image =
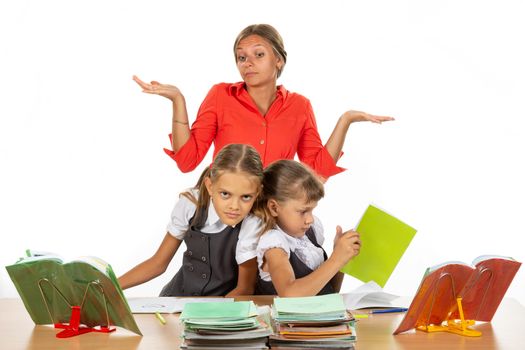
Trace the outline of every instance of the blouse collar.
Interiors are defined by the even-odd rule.
[[[239,82],[235,83],[232,83],[229,87],[229,94],[235,96],[239,96],[245,93],[247,94],[248,93],[245,87],[245,83],[243,82]],[[285,98],[287,96],[288,92],[284,87],[283,85],[278,85],[277,88],[277,97]]]

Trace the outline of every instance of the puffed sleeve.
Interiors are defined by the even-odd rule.
[[[196,208],[195,204],[190,201],[186,196],[180,195],[179,199],[176,203],[172,211],[171,215],[170,220],[167,226],[167,232],[171,234],[174,237],[180,240],[183,240],[186,232],[188,229],[190,220],[193,216],[195,212]],[[188,190],[191,191],[195,195],[195,190]]]
[[[323,177],[327,179],[331,176],[347,170],[337,166],[334,160],[323,145],[320,138],[317,127],[315,118],[312,107],[309,101],[307,100],[305,113],[306,117],[305,124],[300,139],[297,152],[299,159],[310,167]]]
[[[289,244],[283,235],[281,231],[274,229],[268,231],[261,236],[258,243],[257,248],[257,254],[258,266],[261,266],[263,262],[263,258],[266,251],[273,248],[278,248],[283,249],[287,254],[290,258],[290,248]]]
[[[248,215],[242,222],[239,234],[236,250],[236,260],[238,264],[241,264],[255,257],[256,257],[256,250],[259,238],[259,233],[262,227],[261,220],[257,217],[253,215]]]
[[[182,172],[189,172],[196,168],[204,158],[216,136],[217,128],[217,101],[218,87],[216,84],[208,93],[200,107],[195,121],[192,125],[190,131],[190,137],[186,143],[176,152],[168,149],[163,150],[175,161]],[[170,142],[172,137],[170,133]]]

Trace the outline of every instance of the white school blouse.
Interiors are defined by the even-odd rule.
[[[298,258],[312,270],[317,269],[324,261],[323,249],[315,246],[305,234],[300,238],[293,237],[284,232],[280,227],[277,227],[265,233],[260,238],[257,247],[257,260],[259,273],[262,280],[267,281],[272,281],[269,272],[263,271],[262,268],[264,255],[267,250],[274,248],[279,248],[284,250],[290,258],[290,252],[294,252]],[[321,247],[324,242],[324,232],[322,224],[318,218],[314,216],[314,221],[312,225],[317,242]]]
[[[236,260],[238,264],[241,264],[255,257],[256,257],[256,250],[258,239],[258,233],[261,228],[261,220],[250,214],[242,221],[236,248]],[[197,206],[184,196],[180,195],[172,211],[170,220],[167,226],[167,231],[174,237],[182,241],[189,227],[189,221],[194,215]],[[211,201],[208,210],[208,216],[204,226],[201,229],[202,232],[210,234],[219,233],[228,226],[221,222]],[[199,190],[193,188],[186,190],[193,194],[195,198],[198,198]]]

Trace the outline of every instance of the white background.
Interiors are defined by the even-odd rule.
[[[523,213],[524,209],[525,92],[524,9],[521,1],[333,1],[329,2],[311,1],[121,1],[3,1],[0,6],[0,265],[13,264],[26,248],[55,252],[69,258],[91,254],[109,261],[118,276],[154,253],[163,238],[170,212],[179,192],[193,184],[212,154],[191,174],[182,174],[161,149],[168,146],[172,105],[162,97],[146,95],[131,79],[132,75],[177,85],[185,94],[191,121],[210,87],[215,83],[239,81],[231,48],[239,31],[251,23],[271,23],[281,32],[290,58],[278,83],[311,99],[322,139],[326,141],[340,114],[351,108],[395,117],[397,121],[378,125],[363,123],[351,126],[339,165],[349,170],[328,181],[325,195],[316,212],[327,230],[326,249],[329,253],[336,224],[352,229],[369,203],[374,203],[419,230],[386,286],[385,291],[402,295],[414,295],[426,267],[450,260],[470,262],[480,254],[499,254],[525,261]],[[127,296],[155,296],[179,268],[182,257],[179,251],[166,274],[150,282],[126,291]],[[522,267],[506,294],[525,303],[525,271]],[[0,272],[0,298],[18,295],[4,268]],[[361,282],[346,276],[342,292],[359,286]]]

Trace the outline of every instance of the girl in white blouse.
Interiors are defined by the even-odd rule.
[[[183,256],[182,267],[161,292],[160,296],[229,296],[253,294],[257,275],[256,256],[257,233],[260,229],[260,220],[252,215],[252,208],[260,191],[263,174],[262,162],[257,151],[249,145],[231,144],[224,147],[218,154],[210,168],[204,171],[195,188],[183,194],[175,206],[166,235],[155,254],[119,278],[119,282],[124,289],[149,281],[163,273],[183,242],[187,248]]]
[[[307,296],[339,292],[342,283],[343,275],[339,270],[353,257],[359,253],[361,245],[358,233],[351,230],[343,233],[341,227],[337,225],[332,256],[328,258],[322,247],[324,240],[322,223],[312,214],[318,202],[324,195],[323,184],[305,165],[292,160],[279,160],[268,166],[264,171],[263,192],[255,212],[263,221],[262,233],[257,246],[257,261],[259,273],[256,289],[256,294],[277,294],[281,296]]]

